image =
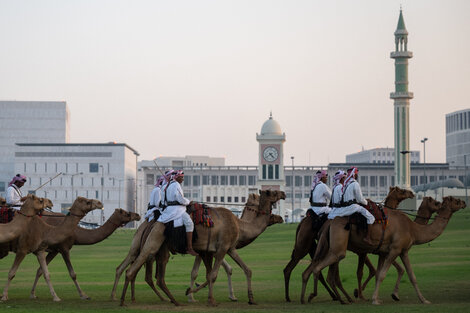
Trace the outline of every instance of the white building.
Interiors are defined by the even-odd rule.
[[[45,102],[37,101],[0,101],[0,196],[4,195],[8,183],[16,173],[14,170],[14,161],[15,143],[25,142],[30,143],[69,143],[69,112],[66,102],[60,101],[49,101]]]
[[[375,148],[373,149],[363,150],[359,152],[346,155],[346,163],[353,163],[357,164],[361,163],[384,164],[394,164],[395,160],[395,153],[394,148]],[[411,151],[410,154],[411,157],[410,160],[411,163],[419,163],[420,159],[420,151]]]
[[[470,162],[470,109],[466,109],[446,114],[446,160],[451,166],[458,167],[464,167],[466,162],[467,167]]]
[[[40,196],[49,198],[54,204],[54,211],[59,212],[71,206],[73,200],[79,196],[101,200],[104,206],[104,212],[94,211],[86,216],[82,221],[90,223],[100,224],[112,214],[115,208],[122,208],[128,211],[135,212],[135,206],[137,193],[136,188],[137,157],[139,153],[124,143],[106,143],[102,144],[94,143],[73,144],[55,143],[17,143],[15,154],[14,172],[25,174],[28,179],[25,185],[22,189],[24,194],[33,192]],[[58,174],[61,174],[49,183],[47,182]],[[36,191],[35,190],[46,183],[43,187]]]

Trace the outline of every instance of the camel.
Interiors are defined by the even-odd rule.
[[[7,243],[18,238],[21,235],[28,229],[30,224],[34,217],[47,207],[52,207],[53,205],[49,199],[45,198],[40,198],[34,195],[30,194],[27,196],[22,198],[23,204],[11,222],[4,224],[0,224],[0,243]],[[9,244],[7,244],[8,248],[2,249],[5,247],[0,247],[0,258],[5,257],[8,253]]]
[[[316,238],[319,238],[319,232],[314,231],[312,227],[312,217],[306,216],[299,224],[296,230],[296,235],[294,247],[291,255],[291,259],[284,269],[285,291],[285,298],[287,302],[291,302],[289,295],[289,282],[291,274],[298,262],[308,254],[313,258],[317,245]],[[389,192],[384,202],[385,207],[394,209],[397,208],[400,202],[405,199],[414,197],[413,192],[397,187],[390,187]],[[358,276],[359,286],[361,286],[362,272],[365,263],[369,269],[369,276],[364,284],[364,288],[367,283],[374,275],[375,269],[369,259],[366,255],[358,255],[359,260],[358,267]],[[333,299],[336,300],[336,295],[330,289],[326,283],[321,272],[318,277],[318,279],[322,284]],[[314,285],[314,292],[309,296],[308,301],[310,302],[317,294],[317,281],[315,278]],[[399,272],[403,272],[399,264],[394,264]],[[358,296],[362,298],[361,288],[358,288]]]
[[[98,243],[109,237],[116,229],[132,221],[136,221],[140,220],[140,215],[121,209],[115,209],[114,213],[109,218],[101,227],[94,229],[85,229],[77,225],[72,235],[65,240],[56,245],[47,247],[49,252],[46,258],[46,263],[49,264],[55,257],[60,252],[68,269],[69,274],[75,285],[81,299],[90,299],[81,289],[77,281],[73,267],[70,260],[70,249],[75,245],[90,245]],[[48,212],[47,215],[43,215],[43,219],[47,224],[57,226],[64,221],[65,215],[58,213]],[[36,298],[35,291],[37,283],[42,273],[41,268],[39,268],[32,288],[30,298]]]
[[[61,301],[55,292],[50,281],[50,275],[48,270],[45,256],[45,252],[48,246],[53,246],[58,244],[72,236],[76,226],[81,219],[90,211],[96,209],[104,208],[100,201],[87,199],[79,196],[74,202],[70,209],[70,213],[65,217],[60,225],[55,227],[47,224],[40,218],[36,216],[33,217],[26,232],[20,235],[14,243],[14,250],[16,254],[14,262],[8,274],[8,279],[3,292],[2,301],[8,300],[8,290],[12,280],[13,279],[20,264],[28,253],[34,253],[38,260],[54,301]]]
[[[251,285],[251,271],[239,256],[236,250],[237,243],[248,243],[254,240],[258,235],[264,231],[269,222],[272,205],[281,199],[285,199],[285,193],[282,191],[265,190],[261,192],[259,210],[246,213],[255,217],[250,224],[238,218],[230,211],[222,207],[212,208],[212,216],[214,223],[214,227],[208,228],[201,225],[196,225],[198,236],[197,242],[193,243],[193,247],[201,256],[206,267],[206,278],[207,282],[203,284],[196,290],[189,290],[189,292],[194,292],[208,284],[209,290],[208,302],[211,306],[216,304],[213,295],[213,285],[216,279],[219,268],[225,255],[228,254],[244,271],[247,279],[249,303],[254,304],[253,295]],[[138,256],[130,267],[126,272],[126,280],[123,289],[121,299],[121,305],[124,305],[128,285],[135,277],[138,271],[145,262],[149,256],[156,254],[164,242],[164,224],[156,222],[153,227]],[[159,270],[157,283],[161,288],[164,284],[164,268]],[[215,256],[215,262],[212,267],[212,260]],[[168,296],[169,291],[162,288]]]
[[[306,284],[312,271],[316,277],[321,270],[327,266],[337,263],[344,258],[347,249],[364,253],[373,253],[379,255],[376,277],[376,284],[372,299],[373,305],[382,303],[378,296],[380,285],[393,261],[399,256],[405,266],[407,273],[420,301],[426,304],[430,303],[420,292],[408,255],[409,249],[414,245],[423,244],[431,241],[438,237],[444,230],[453,213],[466,207],[465,202],[453,197],[445,197],[433,223],[425,225],[418,224],[410,220],[404,213],[397,210],[389,210],[389,221],[384,233],[382,234],[382,225],[373,224],[371,235],[375,245],[369,245],[363,241],[364,233],[358,233],[354,224],[349,231],[344,228],[348,221],[348,217],[337,217],[330,222],[329,229],[324,234],[328,239],[323,241],[321,238],[313,261],[302,275],[302,300],[304,296]],[[380,238],[383,234],[383,244],[378,246]],[[334,281],[329,281],[335,291]],[[329,239],[329,249],[325,243]]]
[[[126,257],[116,269],[115,279],[111,295],[111,300],[116,300],[115,296],[118,283],[121,276],[124,271],[139,255],[141,246],[145,240],[142,237],[145,232],[149,232],[149,227],[153,227],[153,222],[144,221],[137,230],[134,236],[128,253]],[[158,267],[164,267],[167,265],[162,263],[166,260],[167,251],[162,251],[159,257],[154,256],[146,261],[146,271],[145,280],[150,287],[159,298],[163,301],[165,300],[158,291],[153,283],[152,264],[155,259],[158,261],[156,265],[156,278],[158,282]],[[231,285],[231,277],[232,269],[228,263],[224,259],[222,265],[227,274],[229,289],[229,298],[236,302],[237,300],[233,293],[233,289]],[[251,193],[248,197],[247,203],[245,204],[245,208],[257,209],[259,205],[259,195]],[[197,277],[197,270],[194,270],[195,267],[199,268],[201,260],[199,256],[197,256],[193,267],[194,279]],[[131,301],[135,303],[135,289],[134,287],[135,281],[131,281]],[[270,215],[270,225],[279,222],[279,217],[282,223],[282,217]],[[172,302],[176,305],[179,305],[168,290],[167,294]],[[194,301],[193,295],[188,295],[190,301]],[[244,210],[241,218],[243,218],[245,210]],[[163,286],[164,282],[160,281]]]

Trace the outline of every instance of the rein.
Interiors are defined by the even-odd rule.
[[[41,213],[37,213],[33,215],[28,215],[18,210],[17,209],[15,213],[17,213],[24,216],[29,218],[32,217],[39,215]]]

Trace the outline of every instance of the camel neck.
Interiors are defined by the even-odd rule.
[[[102,241],[107,238],[119,227],[122,222],[112,221],[113,217],[112,215],[103,225],[98,228],[94,229],[85,229],[77,226],[75,230],[75,240],[74,245],[90,245],[95,244]]]
[[[414,223],[413,232],[413,244],[422,244],[427,243],[433,240],[439,236],[445,229],[452,214],[450,210],[446,208],[440,210],[440,211],[434,220],[432,224],[422,225]]]
[[[43,242],[47,243],[49,245],[54,245],[62,242],[68,237],[72,236],[75,229],[77,225],[81,219],[81,217],[73,215],[67,215],[60,224],[56,226],[52,226],[45,223],[46,222],[40,221],[43,223],[42,227],[44,230],[43,234],[45,234]]]
[[[236,248],[241,248],[247,245],[256,239],[267,227],[269,223],[269,214],[258,214],[254,212],[244,214],[243,219],[238,219],[239,225],[240,230],[238,243]]]

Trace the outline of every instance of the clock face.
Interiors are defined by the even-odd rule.
[[[263,157],[266,161],[271,162],[277,160],[278,156],[278,152],[276,148],[274,147],[268,147],[264,149],[263,153]]]

